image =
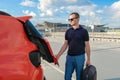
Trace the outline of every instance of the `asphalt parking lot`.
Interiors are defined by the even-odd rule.
[[[102,41],[94,41],[90,40],[91,50],[91,65],[92,63],[95,67],[96,65],[97,71],[97,80],[120,80],[120,43],[116,42]],[[64,70],[65,62],[66,52],[60,57],[59,62],[60,66],[59,67],[56,65],[52,64],[48,64],[44,62],[42,63],[46,79],[49,80],[64,80]],[[61,47],[63,43],[64,39],[63,38],[59,38],[49,37],[47,38],[50,43],[51,46],[53,50],[54,54],[58,54],[57,53]],[[73,74],[73,80],[75,80],[75,71]]]

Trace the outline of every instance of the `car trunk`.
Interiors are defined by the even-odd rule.
[[[35,43],[39,50],[41,57],[47,61],[51,63],[51,62],[55,62],[53,63],[58,64],[58,61],[55,57],[51,48],[50,44],[49,43],[37,29],[36,31],[36,29],[32,24],[30,21],[26,21],[25,25],[24,23],[24,28],[26,33],[28,37],[31,42]]]

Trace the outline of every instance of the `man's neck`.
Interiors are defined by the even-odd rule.
[[[76,25],[71,27],[73,27],[73,29],[75,29],[79,28],[79,24]]]

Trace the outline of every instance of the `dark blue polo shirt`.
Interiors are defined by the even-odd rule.
[[[85,41],[89,41],[89,38],[88,31],[81,26],[79,28],[75,29],[71,28],[66,31],[65,36],[65,40],[68,40],[68,44],[69,46],[68,51],[68,55],[72,55],[70,56],[74,55],[72,56],[76,55],[80,55],[85,53]]]

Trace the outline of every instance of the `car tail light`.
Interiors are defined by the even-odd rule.
[[[36,67],[38,67],[41,63],[40,55],[39,51],[32,51],[31,53],[30,51],[29,57],[32,64]]]

